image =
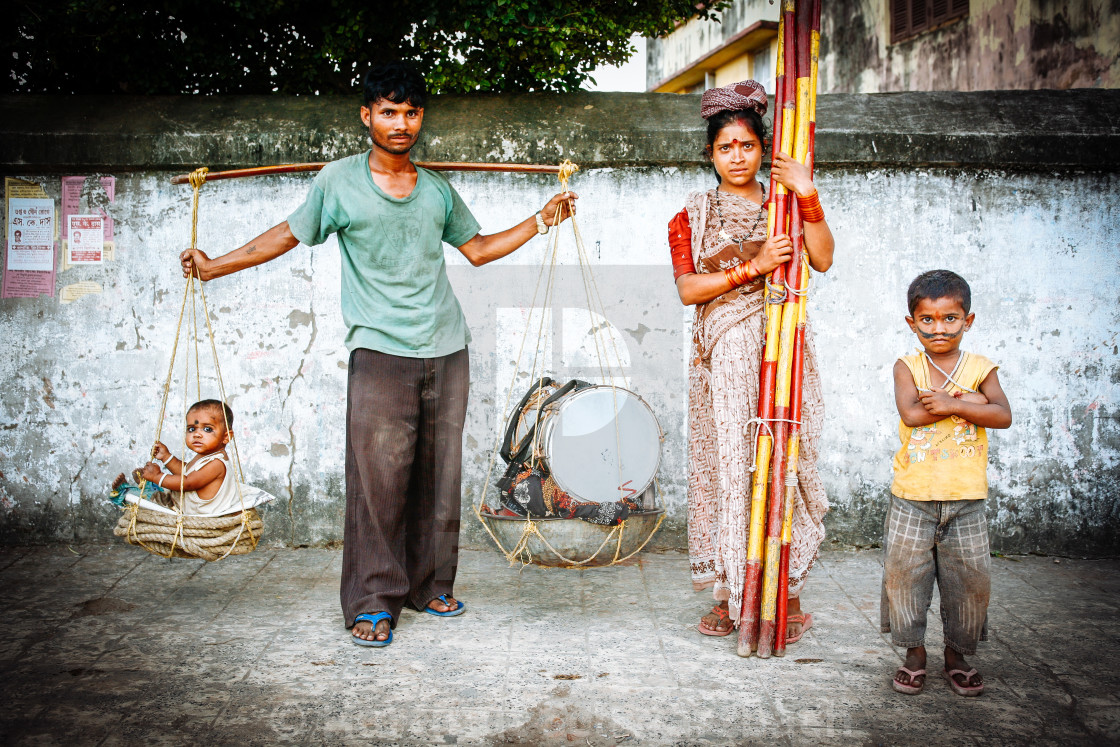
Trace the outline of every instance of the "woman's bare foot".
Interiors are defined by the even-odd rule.
[[[355,624],[352,629],[352,635],[356,638],[369,641],[384,641],[388,639],[391,628],[389,619],[383,619],[378,622],[375,629],[369,621],[360,621]]]
[[[800,638],[806,627],[806,618],[802,612],[799,598],[790,597],[787,603],[787,617],[786,638],[787,642],[792,642]]]
[[[702,617],[700,623],[700,631],[708,635],[714,635],[721,636],[729,634],[734,627],[734,621],[731,620],[727,601],[723,601],[717,605],[707,614]]]
[[[950,647],[946,647],[944,652],[945,666],[945,677],[950,680],[950,685],[957,694],[964,696],[974,696],[982,693],[984,685],[981,675],[972,667],[968,664],[964,656]]]

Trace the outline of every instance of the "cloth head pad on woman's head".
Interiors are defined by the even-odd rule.
[[[709,89],[703,93],[701,101],[701,117],[706,120],[723,111],[755,110],[760,116],[765,115],[767,108],[767,97],[763,86],[755,80],[747,80],[722,87]]]

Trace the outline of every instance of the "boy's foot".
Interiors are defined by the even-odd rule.
[[[111,487],[114,492],[118,490],[128,481],[124,473],[120,473],[114,480]]]
[[[956,694],[967,697],[973,697],[982,694],[984,687],[983,679],[977,670],[969,665],[962,654],[946,646],[945,653],[945,668],[942,674],[948,682],[951,688]]]
[[[356,622],[352,629],[352,636],[359,639],[367,641],[388,641],[391,630],[390,621],[387,619],[382,619],[374,626],[368,621],[360,621]]]
[[[898,692],[906,694],[919,694],[924,687],[926,676],[926,652],[924,647],[915,647],[907,650],[907,655],[903,664],[896,672],[892,681],[892,687]]]
[[[725,600],[713,607],[710,612],[701,618],[698,629],[701,634],[711,636],[728,636],[734,628],[734,622],[730,619],[728,604]]]

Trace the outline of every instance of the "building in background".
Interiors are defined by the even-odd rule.
[[[692,93],[750,78],[761,82],[769,93],[773,91],[774,77],[774,61],[777,49],[777,33],[780,4],[762,0],[737,0],[721,14],[720,20],[689,20],[663,39],[648,39],[646,49],[646,87],[649,92]]]
[[[1120,6],[1113,0],[830,0],[823,3],[819,91],[823,93],[864,93],[897,91],[1120,88]],[[759,80],[772,92],[779,4],[761,0],[734,0],[719,22],[691,20],[663,39],[650,39],[647,44],[646,81],[648,91],[686,93],[747,78]]]

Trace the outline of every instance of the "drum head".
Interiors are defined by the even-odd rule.
[[[570,395],[550,409],[542,434],[542,444],[548,466],[557,485],[576,499],[600,502],[615,501],[625,497],[637,499],[651,484],[659,466],[661,445],[660,430],[653,412],[643,400],[628,390],[606,386],[593,386]]]

